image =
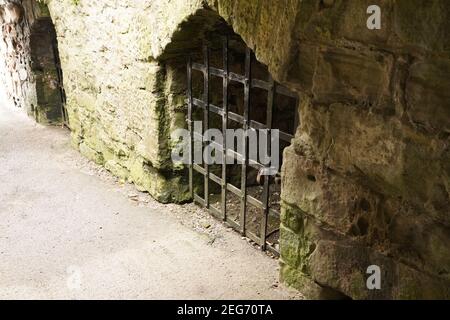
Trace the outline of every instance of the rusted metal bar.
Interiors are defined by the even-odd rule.
[[[188,105],[188,129],[190,134],[189,143],[189,187],[190,193],[192,198],[194,198],[193,177],[194,153],[194,143],[193,120],[193,107],[192,84],[192,59],[189,55],[187,69],[187,83]]]
[[[241,188],[242,192],[241,203],[240,222],[242,232],[245,236],[246,230],[247,196],[247,169],[249,154],[249,149],[247,132],[249,128],[250,109],[251,103],[250,99],[251,81],[251,67],[252,53],[250,49],[246,47],[245,66],[245,71],[244,94],[244,119],[243,128],[244,132],[243,143],[244,157],[242,165],[241,178]]]
[[[205,44],[203,48],[204,62],[204,93],[203,100],[205,104],[203,124],[203,134],[209,129],[209,100],[210,96],[209,89],[210,76],[209,67],[210,62],[209,57],[209,47]],[[205,207],[209,209],[209,165],[204,160],[204,167],[206,173],[204,179],[204,189]]]
[[[270,177],[266,174],[264,181],[264,187],[262,200],[263,206],[263,215],[260,227],[261,227],[260,231],[261,241],[262,239],[261,249],[266,250],[267,230],[268,218],[269,214],[270,186]],[[270,86],[267,97],[267,105],[266,124],[267,128],[272,128],[273,124],[273,119],[274,99],[275,91],[276,87],[272,77],[270,77]],[[267,142],[266,146],[267,150],[267,155],[271,155],[271,129],[268,129]],[[266,167],[269,168],[271,164]]]
[[[229,72],[228,49],[228,38],[226,35],[223,39],[223,70],[224,68],[223,77],[223,101],[222,124],[223,141],[222,156],[222,184],[221,203],[222,217],[225,222],[227,218],[227,208],[226,204],[227,196],[227,148],[226,133],[228,125],[228,76]]]

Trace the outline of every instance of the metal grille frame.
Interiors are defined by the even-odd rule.
[[[224,162],[229,156],[242,162],[241,183],[240,189],[227,182],[227,166],[225,161],[222,165],[222,178],[211,172],[208,165],[201,166],[194,163],[194,141],[203,138],[195,136],[193,114],[194,107],[200,108],[203,112],[203,133],[209,128],[210,113],[214,113],[222,117],[222,131],[226,132],[229,119],[241,124],[244,131],[251,129],[268,129],[268,149],[271,144],[271,131],[273,124],[273,118],[275,94],[295,99],[295,109],[294,132],[298,125],[299,121],[297,108],[299,100],[298,95],[285,87],[277,83],[269,75],[269,82],[257,79],[252,79],[252,60],[253,54],[250,48],[246,47],[245,58],[245,75],[237,74],[229,71],[229,41],[227,36],[222,39],[223,55],[223,69],[210,67],[210,50],[207,44],[203,45],[203,63],[195,63],[190,56],[187,65],[187,79],[188,129],[190,133],[189,152],[189,188],[194,202],[207,209],[214,216],[259,245],[263,251],[267,250],[278,256],[279,252],[277,248],[268,243],[267,239],[270,235],[267,229],[269,213],[280,219],[280,212],[269,207],[269,191],[270,185],[269,178],[264,179],[263,192],[261,201],[247,194],[247,178],[248,166],[258,169],[266,167],[260,163],[249,159],[249,144],[248,136],[244,134],[243,149],[245,154],[241,154],[229,148],[225,137],[222,145],[213,142],[215,148],[222,151]],[[266,124],[250,120],[251,93],[254,88],[264,89],[267,93],[267,109]],[[229,111],[228,92],[230,82],[238,82],[244,86],[244,111],[242,115]],[[246,223],[247,203],[263,210],[260,226],[260,237],[246,229]],[[220,77],[223,81],[223,106],[219,107],[210,103],[210,76]],[[239,222],[231,220],[227,214],[227,195],[228,191],[240,198],[240,209]],[[210,180],[221,186],[221,211],[210,204],[209,184]],[[199,99],[193,97],[193,70],[202,72],[204,81],[203,88],[203,97]],[[204,198],[194,192],[194,172],[198,173],[204,177]],[[279,134],[280,140],[290,143],[294,135],[280,131]]]
[[[58,46],[56,38],[56,33],[55,35],[55,39],[53,39],[52,43],[52,47],[57,74],[58,88],[60,92],[61,100],[61,111],[62,125],[70,129],[69,123],[69,119],[67,110],[66,106],[67,102],[66,93],[64,88],[63,79],[63,73],[60,59],[59,54]]]

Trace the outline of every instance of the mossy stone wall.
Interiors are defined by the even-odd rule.
[[[281,277],[287,283],[307,292],[311,297],[394,298],[450,298],[450,217],[449,144],[450,122],[450,8],[447,0],[363,0],[359,1],[281,0],[208,0],[210,8],[226,20],[255,52],[259,61],[267,65],[275,79],[299,93],[302,101],[299,110],[301,123],[292,145],[285,152],[282,189],[283,209],[281,232]],[[184,125],[183,91],[179,85],[185,71],[166,60],[171,50],[188,45],[173,41],[203,5],[203,1],[108,0],[96,2],[84,0],[47,0],[48,7],[56,27],[65,79],[73,144],[86,156],[103,165],[122,179],[131,181],[163,202],[189,200],[184,168],[174,168],[170,160],[170,131]],[[369,291],[366,287],[366,268],[372,264],[380,265],[382,272],[382,290]],[[382,30],[367,30],[367,6],[378,4],[382,11]]]

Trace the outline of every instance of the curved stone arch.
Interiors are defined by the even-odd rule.
[[[289,85],[288,70],[298,50],[295,40],[300,19],[304,19],[304,17],[299,18],[301,4],[300,0],[267,1],[263,0],[241,1],[213,0],[190,0],[185,2],[176,9],[175,17],[180,17],[179,22],[168,32],[164,30],[165,35],[163,41],[156,41],[153,57],[158,60],[165,55],[182,31],[182,27],[188,24],[190,20],[196,17],[198,13],[209,10],[210,17],[223,20],[255,53],[257,60],[266,65],[274,78],[282,84]],[[308,3],[305,9],[311,10]],[[293,90],[297,84],[293,84]],[[168,18],[164,16],[160,19]]]
[[[232,34],[234,31],[224,18],[220,16],[218,12],[208,7],[204,7],[197,10],[182,21],[173,33],[172,33],[170,42],[165,46],[163,51],[157,59],[162,61],[182,56],[186,57],[186,53],[196,51],[202,44],[204,40],[208,40],[208,34],[213,32],[225,34]]]

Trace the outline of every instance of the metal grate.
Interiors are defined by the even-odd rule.
[[[56,34],[54,35],[55,39],[52,42],[52,46],[55,63],[57,74],[58,87],[60,91],[61,101],[61,112],[62,122],[63,126],[64,126],[70,129],[69,122],[68,114],[66,106],[67,103],[66,94],[63,83],[63,73],[59,56],[58,46],[56,40]]]
[[[225,138],[222,145],[215,145],[216,149],[221,150],[223,159],[231,157],[242,160],[240,188],[228,182],[228,177],[231,173],[227,172],[227,164],[221,164],[221,177],[211,172],[207,163],[202,166],[194,163],[194,141],[201,138],[194,131],[193,113],[195,107],[203,111],[203,132],[209,129],[211,112],[222,117],[222,129],[224,133],[227,129],[229,120],[239,123],[244,131],[248,129],[268,129],[268,145],[270,149],[270,131],[273,127],[275,100],[275,94],[291,98],[295,100],[295,111],[294,130],[299,122],[297,109],[298,103],[298,95],[290,91],[285,87],[275,82],[270,75],[268,81],[252,79],[252,72],[253,52],[246,46],[245,59],[245,75],[230,72],[229,64],[229,38],[224,36],[222,46],[223,69],[212,67],[210,63],[210,48],[205,44],[203,48],[203,63],[194,63],[190,57],[187,65],[188,125],[190,136],[190,147],[189,184],[192,197],[196,203],[208,209],[212,215],[224,221],[230,226],[259,245],[264,250],[268,250],[278,256],[279,251],[275,243],[268,241],[268,238],[279,231],[280,208],[273,209],[269,202],[270,180],[267,176],[264,180],[262,196],[259,200],[247,193],[247,176],[249,168],[261,169],[266,167],[259,162],[249,159],[249,141],[247,135],[242,142],[244,154],[240,154],[234,150],[230,149]],[[261,123],[250,119],[251,102],[252,90],[256,88],[266,90],[267,97],[266,123]],[[229,111],[229,85],[233,82],[237,82],[244,86],[244,111],[242,115]],[[217,106],[210,103],[210,76],[220,77],[223,82],[223,107]],[[257,208],[263,213],[258,216],[259,235],[246,228],[248,209],[250,205]],[[238,219],[231,219],[228,214],[227,195],[230,193],[238,197],[240,202],[239,215]],[[200,71],[203,75],[203,94],[201,99],[193,97],[193,71]],[[210,205],[210,182],[220,185],[221,204],[219,208]],[[203,197],[195,192],[194,183],[194,173],[204,177]],[[276,217],[278,224],[277,230],[268,231],[268,216]],[[290,144],[292,137],[294,132],[279,132],[280,140]]]

